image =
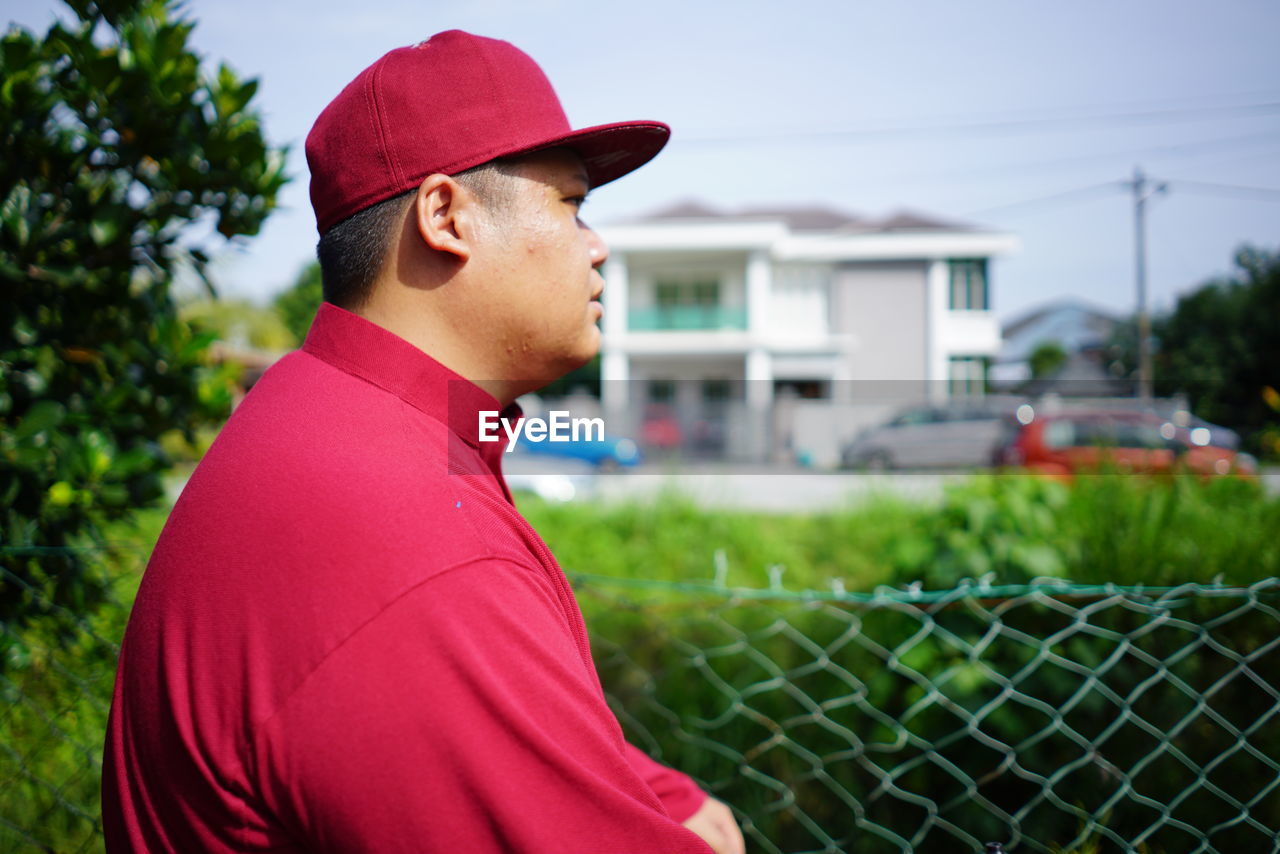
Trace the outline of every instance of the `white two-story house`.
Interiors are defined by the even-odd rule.
[[[776,412],[780,400],[828,401],[832,413],[851,405],[869,419],[884,410],[856,406],[871,402],[894,404],[981,393],[986,364],[1000,351],[1000,329],[992,310],[988,259],[1017,247],[1013,236],[904,213],[881,220],[867,220],[823,209],[755,210],[730,214],[687,202],[644,218],[599,229],[611,252],[603,272],[606,281],[601,374],[604,411],[635,414],[647,405],[668,404],[687,413],[700,407],[739,408],[741,422],[753,413]],[[762,438],[740,438],[760,451]],[[773,414],[770,429],[779,430]]]

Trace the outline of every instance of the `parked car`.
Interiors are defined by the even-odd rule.
[[[1204,434],[1181,428],[1153,413],[1132,411],[1073,411],[1049,414],[1024,414],[1013,438],[999,454],[999,463],[1049,475],[1066,476],[1081,472],[1115,471],[1137,473],[1159,473],[1182,471],[1203,475],[1256,474],[1256,461],[1249,455],[1207,443]]]
[[[645,411],[640,433],[645,447],[650,450],[669,451],[680,447],[683,440],[683,431],[673,408],[666,404],[651,404]]]
[[[1179,438],[1183,439],[1185,444],[1197,446],[1209,445],[1236,451],[1240,446],[1240,438],[1239,434],[1228,428],[1208,422],[1196,416],[1191,415],[1184,426],[1177,427]]]
[[[566,458],[585,462],[602,471],[615,471],[625,467],[634,467],[641,461],[642,455],[635,441],[627,438],[605,435],[602,439],[561,441],[520,442],[515,452],[534,456]]]
[[[1006,433],[1004,420],[998,411],[980,403],[963,403],[946,406],[914,407],[903,411],[886,423],[866,430],[843,448],[841,454],[841,467],[880,470],[906,468],[953,468],[989,466]]]

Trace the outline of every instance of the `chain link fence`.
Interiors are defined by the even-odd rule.
[[[1055,581],[1016,588],[966,584],[947,591],[788,592],[777,582],[763,591],[573,575],[610,702],[632,741],[693,776],[737,810],[753,852],[973,852],[995,839],[1012,851],[1280,852],[1280,578],[1241,588],[1190,585],[1157,589],[1074,586]],[[5,569],[0,584],[31,601],[35,617],[0,624],[0,851],[78,852],[102,850],[98,797],[101,749],[119,639],[145,558],[145,548],[113,548],[105,597],[81,612],[53,605]]]
[[[0,851],[64,853],[102,851],[99,799],[102,744],[114,679],[118,646],[151,544],[119,544],[106,549],[51,549],[35,547],[0,547],[0,591],[9,617],[0,620]],[[72,605],[63,603],[70,578],[93,595]]]
[[[1194,585],[1157,589],[1075,586],[1056,581],[1014,588],[968,584],[946,591],[881,590],[871,594],[730,590],[692,585],[656,585],[582,576],[577,579],[610,700],[633,741],[674,765],[694,772],[707,788],[737,808],[754,849],[769,852],[979,851],[987,840],[1017,851],[1261,852],[1280,851],[1280,578],[1237,589]]]

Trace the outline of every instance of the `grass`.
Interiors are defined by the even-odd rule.
[[[771,567],[784,567],[780,580],[788,590],[830,589],[834,582],[851,591],[918,582],[928,588],[947,589],[966,577],[988,576],[996,583],[1020,583],[1043,575],[1090,583],[1169,585],[1187,582],[1243,584],[1280,574],[1280,500],[1266,497],[1255,483],[1220,479],[1208,482],[1186,478],[1159,480],[1115,476],[1080,479],[1070,485],[1021,477],[980,477],[949,488],[940,503],[925,505],[882,496],[839,511],[791,516],[704,509],[670,494],[645,504],[554,504],[521,495],[520,507],[570,572],[674,582],[713,581],[720,565],[727,586],[768,588]],[[113,679],[116,650],[144,564],[168,511],[146,511],[107,533],[116,548],[99,556],[93,568],[109,580],[109,600],[86,613],[54,615],[18,629],[0,624],[0,851],[99,851],[98,802],[101,742]],[[669,655],[655,646],[671,625],[652,626],[666,610],[621,607],[618,600],[594,591],[583,600],[595,636],[616,639],[629,658]],[[681,681],[669,703],[699,707],[698,683]],[[715,755],[699,748],[687,761],[711,761]],[[863,631],[873,632],[875,621],[891,614],[870,615]],[[812,637],[826,630],[815,611]],[[782,663],[787,652],[763,646]]]
[[[930,589],[948,589],[961,579],[987,576],[995,583],[1020,583],[1045,576],[1087,583],[1170,585],[1190,582],[1243,584],[1280,574],[1280,540],[1270,533],[1280,529],[1280,500],[1266,497],[1256,483],[1231,479],[1199,480],[1187,477],[1154,479],[1126,476],[1093,476],[1068,484],[1021,476],[985,476],[948,487],[938,507],[883,497],[834,512],[792,516],[703,509],[674,494],[646,504],[555,504],[522,494],[518,505],[569,572],[664,581],[709,581],[717,576],[717,553],[722,552],[728,586],[768,587],[771,567],[783,566],[782,582],[789,590],[830,589],[836,583],[851,591],[918,582]]]
[[[113,549],[94,555],[88,570],[107,581],[107,599],[80,613],[57,609],[18,628],[0,623],[0,765],[0,851],[76,852],[101,850],[99,787],[102,742],[113,683],[118,646],[143,567],[168,511],[163,508],[140,512],[128,521],[114,524],[105,534]]]

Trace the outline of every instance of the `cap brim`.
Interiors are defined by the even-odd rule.
[[[523,154],[555,147],[567,147],[577,152],[582,158],[592,188],[608,183],[633,171],[654,158],[666,144],[670,136],[670,128],[661,122],[645,121],[634,121],[601,125],[577,130],[513,153]]]

